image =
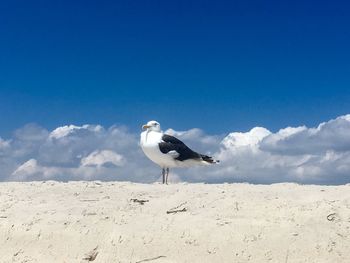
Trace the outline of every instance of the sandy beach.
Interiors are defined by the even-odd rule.
[[[241,184],[188,184],[184,183],[168,185],[154,184],[137,184],[125,182],[73,182],[63,183],[53,181],[26,183],[0,183],[0,262],[159,262],[319,262],[350,262],[350,185],[338,186],[323,186],[288,184],[259,185]]]

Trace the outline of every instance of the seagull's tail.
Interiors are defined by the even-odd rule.
[[[217,160],[214,160],[213,157],[212,157],[205,155],[200,154],[201,158],[203,161],[203,163],[211,165],[209,164],[217,164],[221,161]]]

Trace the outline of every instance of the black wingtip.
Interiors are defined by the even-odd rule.
[[[212,164],[220,163],[220,162],[219,160],[215,160],[211,157],[206,155],[201,155],[201,157],[203,160],[204,161],[209,163]]]

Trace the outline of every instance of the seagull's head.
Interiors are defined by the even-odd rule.
[[[160,124],[156,121],[152,120],[154,121],[150,121],[146,124],[142,126],[142,128],[150,131],[155,131],[159,132],[161,131]]]

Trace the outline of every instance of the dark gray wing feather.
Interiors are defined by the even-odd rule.
[[[172,136],[165,134],[164,134],[162,138],[162,142],[160,143],[159,144],[159,148],[162,153],[166,154],[171,151],[175,151],[180,154],[179,155],[179,156],[175,158],[176,160],[183,161],[189,159],[201,159],[202,155],[198,153],[195,152],[185,145],[183,142],[176,138]]]

